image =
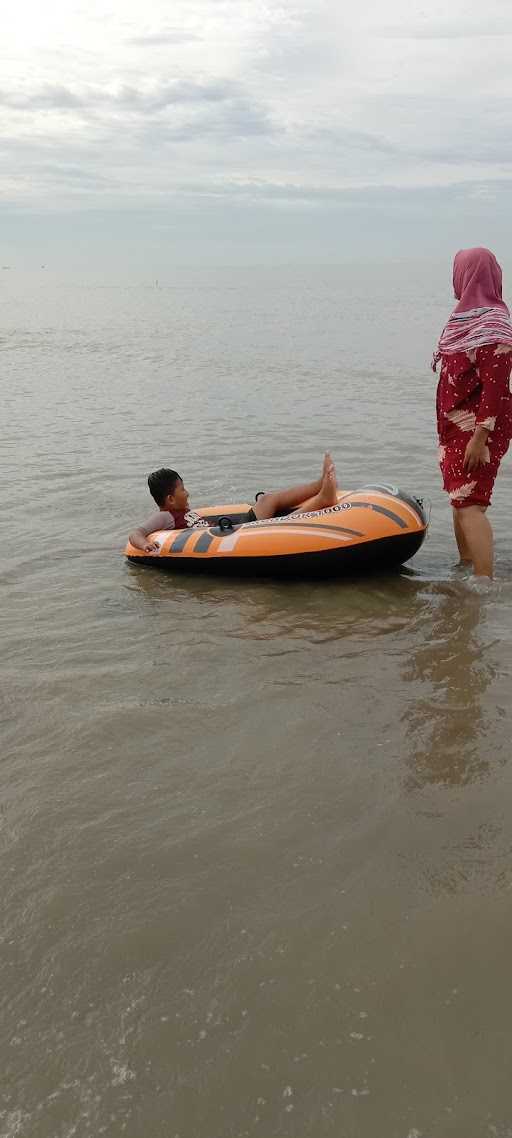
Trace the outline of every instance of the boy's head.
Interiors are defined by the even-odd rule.
[[[189,503],[188,492],[184,486],[182,478],[176,471],[166,468],[162,468],[148,475],[148,484],[150,493],[161,510],[174,511],[188,509]]]

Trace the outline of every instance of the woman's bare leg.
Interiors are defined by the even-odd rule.
[[[475,576],[492,578],[494,554],[493,541],[493,531],[485,512],[486,507],[474,505],[461,508],[456,512],[461,515],[458,524],[462,537],[463,547],[472,563]]]
[[[253,508],[257,519],[262,520],[274,517],[283,512],[297,509],[300,504],[306,501],[312,500],[321,493],[327,470],[332,466],[332,460],[330,454],[325,454],[321,477],[314,482],[298,485],[284,490],[266,493],[258,499]]]
[[[452,510],[453,525],[455,537],[460,557],[461,563],[471,563],[471,557],[461,523],[461,519],[460,515],[465,511],[453,507]]]

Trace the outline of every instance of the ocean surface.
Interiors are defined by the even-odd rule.
[[[444,267],[362,266],[356,268],[171,270],[166,281],[101,284],[37,273],[0,273],[1,431],[1,744],[0,1138],[506,1138],[512,1134],[511,1027],[512,894],[511,757],[512,588],[511,459],[505,460],[491,512],[497,539],[497,583],[476,592],[457,568],[448,510],[436,464],[432,347],[451,302]],[[252,498],[256,492],[316,477],[326,447],[332,450],[341,487],[384,478],[430,499],[431,533],[419,554],[402,572],[357,581],[281,583],[167,576],[123,561],[127,532],[151,510],[146,474],[164,463],[182,471],[194,505]]]

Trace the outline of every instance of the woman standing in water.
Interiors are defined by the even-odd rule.
[[[493,573],[493,532],[486,513],[501,460],[507,451],[512,435],[512,397],[509,391],[509,380],[512,367],[512,325],[509,310],[502,298],[502,271],[493,254],[485,248],[473,248],[456,253],[453,270],[454,295],[458,303],[443,331],[434,357],[433,368],[441,361],[441,369],[437,392],[437,419],[440,450],[439,460],[445,489],[449,494],[452,507],[454,530],[461,561],[472,564],[475,576],[491,578]]]

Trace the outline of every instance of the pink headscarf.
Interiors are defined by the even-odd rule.
[[[487,307],[502,308],[508,315],[509,311],[502,298],[502,270],[493,253],[485,248],[479,247],[460,251],[454,257],[453,274],[453,285],[455,298],[459,301],[453,313],[462,313],[476,308]]]
[[[509,310],[502,298],[502,271],[494,255],[486,248],[478,247],[460,251],[455,256],[453,270],[453,284],[455,296],[458,302],[443,330],[433,361],[433,370],[442,355],[463,351],[468,351],[487,344],[502,343],[512,346],[512,323]]]

